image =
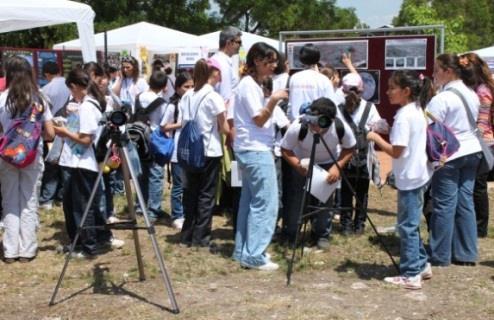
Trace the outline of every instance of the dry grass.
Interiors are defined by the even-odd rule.
[[[176,231],[165,224],[157,225],[157,238],[172,280],[181,313],[174,316],[165,309],[170,306],[149,239],[145,231],[140,232],[147,281],[139,281],[131,231],[115,231],[117,237],[126,240],[125,247],[98,257],[90,261],[71,261],[55,306],[47,306],[65,259],[54,250],[62,242],[66,241],[62,213],[59,208],[47,212],[42,212],[42,227],[39,232],[40,250],[38,258],[29,264],[0,265],[0,293],[2,300],[0,307],[0,319],[222,319],[470,319],[494,319],[494,229],[490,230],[491,238],[479,240],[480,258],[478,266],[473,268],[456,266],[434,269],[434,278],[424,284],[423,291],[412,292],[392,287],[382,282],[382,278],[395,272],[389,259],[380,246],[369,227],[364,236],[344,238],[334,231],[329,252],[310,251],[297,263],[290,288],[286,286],[286,250],[275,245],[270,248],[273,258],[283,266],[279,272],[267,273],[241,269],[230,257],[232,248],[231,229],[225,217],[214,216],[214,240],[218,245],[218,252],[214,254],[201,250],[178,247]],[[393,225],[395,221],[395,191],[386,188],[382,197],[373,189],[369,201],[372,221],[381,226]],[[398,260],[398,242],[394,235],[383,238]],[[123,199],[117,199],[118,208],[124,209]]]

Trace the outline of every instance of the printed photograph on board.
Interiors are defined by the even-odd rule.
[[[286,51],[291,70],[292,69],[303,69],[304,65],[299,61],[299,53],[301,48],[306,44],[311,43],[319,49],[321,54],[320,63],[322,65],[330,65],[335,68],[340,69],[346,68],[343,64],[341,60],[343,53],[347,53],[351,54],[351,58],[354,66],[360,69],[368,69],[368,40],[344,40],[330,41],[332,40],[323,41],[317,40],[319,41],[301,42],[286,42]]]
[[[364,90],[362,94],[362,98],[367,101],[369,101],[375,104],[380,104],[380,98],[379,94],[380,90],[380,70],[357,70],[362,79],[364,86]],[[341,70],[341,76],[343,79],[343,76],[350,72],[349,70]]]
[[[418,70],[426,70],[427,39],[387,39],[385,42],[385,69],[388,70],[409,69]]]

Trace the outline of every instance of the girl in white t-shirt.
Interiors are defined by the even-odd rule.
[[[5,65],[7,89],[0,97],[0,132],[5,133],[10,127],[14,119],[18,118],[31,107],[38,112],[44,112],[41,116],[42,126],[42,139],[40,139],[35,160],[25,168],[17,168],[0,158],[0,178],[4,228],[3,241],[4,263],[21,262],[28,262],[34,259],[37,253],[37,244],[36,231],[39,225],[38,208],[38,196],[43,168],[42,147],[43,139],[52,140],[54,136],[52,117],[48,103],[39,90],[33,76],[32,69],[28,61],[23,58],[15,56],[6,61]]]
[[[145,79],[139,77],[139,70],[138,61],[134,57],[130,56],[124,56],[121,61],[121,72],[115,81],[112,87],[113,92],[120,98],[122,104],[126,105],[131,106],[131,110],[129,110],[132,114],[134,113],[135,103],[135,99],[138,94],[147,91],[149,87]]]
[[[247,55],[247,75],[243,77],[238,86],[235,98],[234,119],[236,134],[234,142],[235,155],[242,173],[242,188],[238,214],[233,258],[245,267],[269,271],[278,269],[278,265],[272,262],[265,253],[274,232],[278,209],[277,191],[276,171],[272,151],[274,141],[273,114],[276,104],[282,99],[288,99],[287,91],[283,89],[273,92],[267,104],[265,104],[264,94],[261,86],[264,79],[272,74],[277,64],[277,51],[266,43],[258,42],[251,47]]]
[[[177,159],[177,151],[176,147],[178,143],[178,138],[180,133],[181,125],[179,110],[179,103],[183,95],[189,90],[193,88],[193,80],[191,74],[187,72],[183,72],[177,75],[175,83],[175,92],[170,99],[170,102],[167,107],[161,123],[161,130],[174,139],[175,146],[171,160],[171,165],[172,185],[170,195],[170,200],[172,224],[174,228],[181,230],[184,222],[184,218],[182,202],[183,195],[182,178],[182,171]]]
[[[68,237],[73,241],[87,205],[98,174],[98,165],[92,145],[100,132],[99,124],[106,102],[104,98],[97,100],[93,96],[101,96],[95,84],[91,83],[90,76],[81,69],[74,69],[67,76],[66,83],[71,92],[72,100],[68,103],[66,112],[67,122],[65,127],[55,127],[56,134],[64,139],[63,149],[58,163],[62,169],[64,182],[63,207]],[[107,231],[93,228],[82,229],[75,250],[75,257],[85,258],[98,253],[101,245],[110,241],[111,233]],[[101,216],[99,210],[101,193],[97,191],[87,214],[84,226],[94,226],[98,224],[104,224],[104,221],[98,221]]]
[[[406,70],[404,71],[396,71],[389,80],[387,94],[391,104],[400,106],[395,116],[390,135],[390,143],[386,142],[377,132],[369,132],[367,136],[368,140],[373,141],[386,153],[392,157],[392,164],[398,190],[398,206],[397,227],[400,237],[400,276],[394,277],[386,277],[384,281],[410,289],[422,289],[422,279],[428,279],[432,277],[431,267],[427,260],[427,256],[421,239],[419,230],[423,204],[423,195],[425,188],[431,177],[432,171],[427,160],[426,151],[426,133],[427,123],[421,106],[425,104],[426,94],[430,92],[431,84],[430,80],[420,80],[416,71]]]
[[[220,168],[220,161],[223,154],[221,144],[220,133],[229,134],[229,128],[226,118],[226,112],[224,100],[218,93],[214,91],[214,87],[221,79],[220,65],[213,59],[208,60],[200,59],[195,65],[193,74],[194,90],[189,90],[181,99],[179,105],[179,112],[181,116],[181,123],[185,126],[188,121],[195,119],[202,135],[205,155],[206,159],[204,167],[199,173],[183,167],[183,205],[185,220],[181,232],[181,243],[188,246],[208,247],[210,243],[212,223],[212,213],[214,206],[217,182]]]
[[[361,234],[364,232],[365,224],[367,217],[367,210],[368,194],[370,182],[369,177],[369,171],[367,167],[368,144],[366,140],[365,133],[371,130],[372,125],[382,120],[375,105],[363,99],[361,96],[363,92],[363,81],[358,73],[349,73],[342,78],[342,88],[345,96],[345,100],[341,106],[341,113],[352,129],[357,141],[357,144],[352,159],[342,170],[348,179],[341,186],[341,201],[340,222],[343,234],[348,235],[352,233]],[[355,215],[353,215],[353,201],[355,197]],[[352,188],[355,193],[353,196]],[[351,187],[346,183],[350,183]]]

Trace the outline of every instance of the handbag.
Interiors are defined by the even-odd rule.
[[[427,111],[424,111],[425,115],[432,121],[427,127],[426,136],[426,153],[429,161],[435,166],[442,167],[449,157],[458,151],[460,144],[455,135],[450,128],[440,121]]]
[[[461,100],[466,110],[467,115],[471,126],[474,130],[481,147],[483,156],[480,162],[477,172],[480,174],[484,174],[490,172],[494,166],[494,156],[492,152],[490,147],[486,144],[482,136],[482,132],[478,128],[472,114],[470,109],[468,108],[468,104],[463,96],[457,89],[453,88],[449,88],[448,91],[450,91],[457,95]]]

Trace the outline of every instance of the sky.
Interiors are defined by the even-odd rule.
[[[336,5],[343,8],[352,7],[356,8],[356,13],[360,21],[364,22],[372,28],[377,28],[391,23],[393,17],[398,15],[403,0],[337,0]]]

